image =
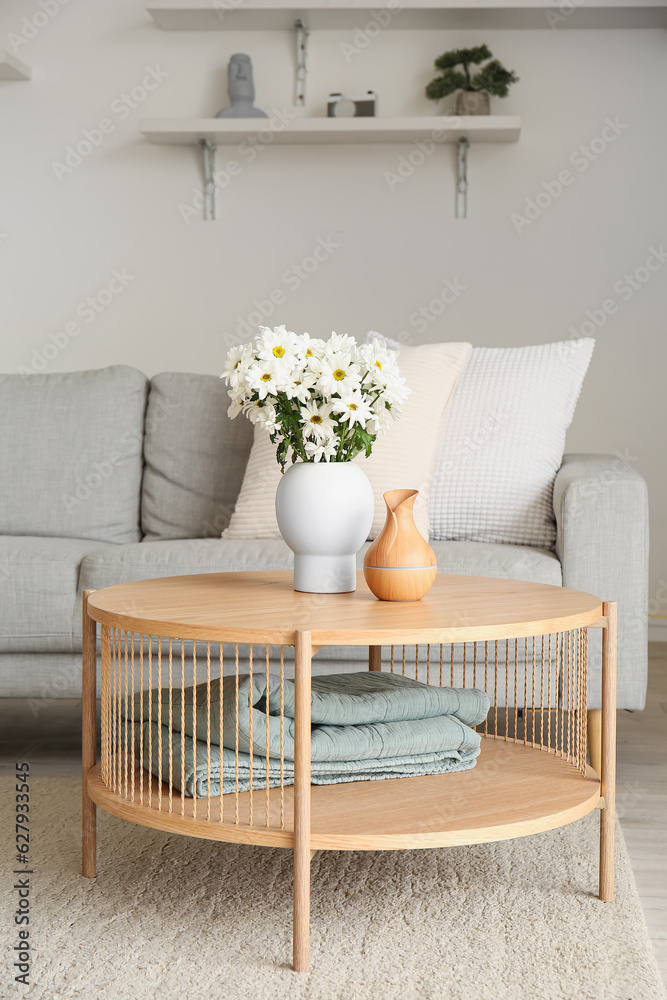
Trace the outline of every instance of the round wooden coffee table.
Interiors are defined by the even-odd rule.
[[[604,901],[613,899],[616,671],[616,604],[566,588],[496,579],[439,575],[430,593],[419,603],[391,603],[375,600],[360,574],[356,593],[325,595],[295,593],[289,572],[251,572],[177,577],[119,585],[84,594],[83,663],[83,875],[96,875],[96,806],[135,823],[195,837],[294,849],[293,968],[308,971],[310,860],[316,850],[410,849],[481,843],[523,836],[567,824],[600,807],[601,823],[599,896]],[[329,646],[361,646],[369,648],[369,669],[401,672],[432,684],[482,687],[490,696],[492,709],[481,727],[482,747],[475,769],[449,774],[311,786],[310,729],[312,656]],[[280,719],[280,753],[253,757],[253,711],[250,715],[250,790],[238,790],[239,678],[250,673],[280,691],[280,704],[270,711]],[[236,733],[225,730],[224,744],[237,760],[236,787],[225,795],[211,795],[211,730],[223,717],[223,698],[215,700],[216,680],[224,671],[236,693]],[[587,652],[589,628],[603,628],[601,776],[586,764]],[[191,713],[194,767],[207,793],[184,792],[186,759],[180,740],[160,735],[186,726],[185,712]],[[96,761],[96,623],[101,625],[102,759]],[[283,726],[294,725],[294,786],[284,780]],[[146,740],[134,720],[158,718],[159,754],[153,755],[154,737]],[[295,719],[285,719],[283,692],[292,670],[295,684]]]

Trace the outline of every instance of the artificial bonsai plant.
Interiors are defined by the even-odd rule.
[[[441,73],[430,82],[426,88],[426,97],[435,101],[458,91],[457,113],[461,115],[472,114],[489,114],[489,95],[507,97],[509,85],[519,80],[514,72],[506,70],[498,60],[492,58],[492,53],[485,44],[468,49],[458,49],[445,53],[436,59],[434,65]],[[485,63],[473,77],[470,66],[478,66]]]

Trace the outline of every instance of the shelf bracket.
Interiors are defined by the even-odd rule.
[[[295,88],[295,104],[298,106],[305,106],[305,94],[307,71],[307,45],[309,32],[302,19],[297,18],[294,23],[294,27],[296,34],[296,65]]]
[[[198,144],[201,148],[203,152],[204,174],[204,193],[203,214],[204,220],[209,221],[215,220],[216,216],[215,164],[215,146],[210,143],[208,139],[199,139]]]
[[[467,216],[467,204],[468,186],[467,171],[469,140],[462,136],[458,141],[458,165],[457,188],[456,218],[465,219]]]

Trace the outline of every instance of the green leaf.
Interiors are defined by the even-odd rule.
[[[426,97],[436,101],[458,90],[478,91],[482,90],[499,97],[507,97],[509,85],[518,81],[518,77],[511,71],[506,70],[498,60],[494,59],[486,64],[473,78],[469,67],[479,65],[493,56],[487,45],[482,45],[473,48],[452,50],[443,54],[435,60],[435,67],[443,72],[426,86]],[[455,67],[462,67],[462,72]]]
[[[518,81],[519,79],[514,72],[506,70],[498,60],[493,60],[480,70],[476,75],[474,79],[474,84],[476,89],[487,91],[490,94],[500,97],[507,97],[509,85]]]
[[[487,45],[483,45],[466,49],[451,50],[445,53],[436,59],[434,64],[436,68],[443,70],[449,69],[459,65],[477,65],[481,63],[485,60],[491,58],[492,54]]]
[[[425,92],[427,98],[436,101],[458,90],[466,88],[466,77],[460,72],[453,70],[447,70],[439,77],[437,77],[427,85]]]
[[[276,452],[276,457],[283,473],[284,473],[286,463],[288,447],[288,440],[284,438],[278,438],[278,444]],[[271,436],[273,442],[274,437],[278,437],[276,434]]]

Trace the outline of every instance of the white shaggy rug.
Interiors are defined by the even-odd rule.
[[[98,811],[98,877],[88,881],[79,875],[80,783],[74,778],[33,779],[31,790],[32,871],[31,930],[33,957],[30,987],[15,985],[11,969],[16,891],[11,889],[14,868],[13,781],[0,781],[0,860],[2,864],[2,952],[0,997],[36,1000],[153,1000],[424,1000],[660,1000],[665,996],[643,919],[624,842],[618,837],[615,903],[606,905],[597,900],[598,813],[563,829],[511,842],[431,851],[316,854],[312,864],[311,974],[299,976],[291,971],[291,851],[196,841],[137,826]]]

